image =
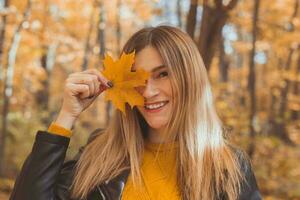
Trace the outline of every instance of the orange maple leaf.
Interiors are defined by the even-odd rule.
[[[142,69],[138,69],[134,72],[131,71],[132,64],[134,63],[135,52],[131,52],[133,53],[127,54],[123,53],[120,59],[115,62],[112,57],[108,55],[106,55],[103,61],[104,67],[102,74],[109,80],[113,82],[113,87],[106,90],[105,100],[111,100],[114,106],[125,114],[125,103],[128,102],[132,109],[136,105],[144,105],[144,100],[143,96],[139,93],[137,91],[134,87],[145,86],[150,73]]]

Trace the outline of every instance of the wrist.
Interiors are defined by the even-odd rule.
[[[58,115],[57,119],[54,121],[55,123],[56,124],[66,129],[72,130],[70,129],[72,129],[74,124],[77,119],[77,117],[75,117],[65,112],[61,111]]]

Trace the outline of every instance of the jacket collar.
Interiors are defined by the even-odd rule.
[[[109,181],[105,181],[105,183],[103,183],[97,186],[95,190],[93,190],[87,199],[90,200],[117,200],[121,199],[122,193],[129,175],[130,171],[130,169],[126,169],[117,176]]]

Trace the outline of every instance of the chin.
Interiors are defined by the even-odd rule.
[[[160,123],[152,123],[147,121],[147,125],[148,124],[150,128],[155,129],[159,129],[163,128],[166,124],[163,123],[163,125],[160,121]]]

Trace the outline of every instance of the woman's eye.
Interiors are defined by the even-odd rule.
[[[164,71],[164,72],[159,73],[159,75],[157,76],[162,77],[168,76],[168,72]]]

